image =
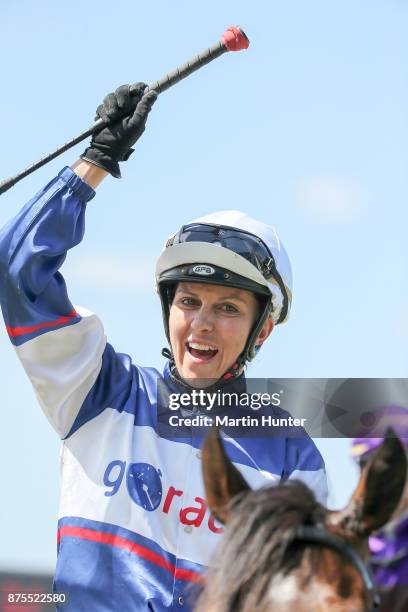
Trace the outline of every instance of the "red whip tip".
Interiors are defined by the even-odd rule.
[[[245,34],[242,29],[236,26],[230,26],[222,35],[221,39],[228,51],[237,51],[249,48],[249,40]]]

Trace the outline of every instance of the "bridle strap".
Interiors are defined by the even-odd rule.
[[[338,537],[321,528],[317,527],[303,525],[297,528],[294,540],[306,542],[315,543],[332,549],[346,557],[359,572],[363,580],[364,585],[373,602],[372,611],[378,609],[379,603],[379,597],[376,591],[372,572],[353,548]]]

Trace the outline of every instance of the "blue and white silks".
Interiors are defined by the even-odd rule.
[[[0,288],[1,304],[8,333],[46,416],[63,441],[61,460],[61,495],[58,532],[58,558],[55,579],[55,590],[67,592],[69,603],[62,609],[70,611],[190,610],[189,598],[221,535],[221,529],[211,516],[205,503],[200,460],[201,438],[193,427],[182,439],[157,433],[157,382],[178,389],[166,366],[163,373],[133,364],[129,356],[116,353],[106,339],[101,321],[95,314],[71,304],[60,269],[67,251],[83,239],[86,203],[94,197],[94,191],[69,169],[65,169],[31,200],[0,232]],[[323,460],[310,437],[246,439],[227,438],[225,444],[228,455],[252,487],[279,482],[283,478],[298,478],[307,483],[320,501],[325,501],[327,489]]]

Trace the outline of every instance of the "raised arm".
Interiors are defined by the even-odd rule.
[[[114,368],[117,379],[129,376],[129,365],[118,364],[116,355],[106,342],[100,319],[88,311],[74,307],[69,299],[64,279],[59,271],[69,249],[81,242],[84,232],[86,204],[95,196],[94,189],[108,173],[120,177],[119,162],[130,157],[129,149],[143,133],[147,117],[156,96],[153,91],[143,96],[144,85],[140,84],[135,88],[123,86],[105,98],[104,103],[97,109],[98,117],[108,113],[113,122],[92,139],[82,158],[70,169],[66,168],[31,200],[0,232],[0,300],[8,334],[32,382],[44,412],[62,438],[69,434],[80,411],[103,370],[105,376],[110,376]],[[85,408],[89,415],[81,415],[81,422],[97,414],[95,406],[89,400]],[[103,409],[110,397],[101,397],[100,388],[96,388],[99,412]]]

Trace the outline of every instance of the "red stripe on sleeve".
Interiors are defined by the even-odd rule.
[[[27,327],[12,327],[6,324],[6,329],[9,336],[12,337],[28,334],[32,333],[42,328],[58,326],[67,323],[72,319],[79,315],[77,313],[74,309],[69,315],[61,317],[52,321],[44,322],[33,326]]]

